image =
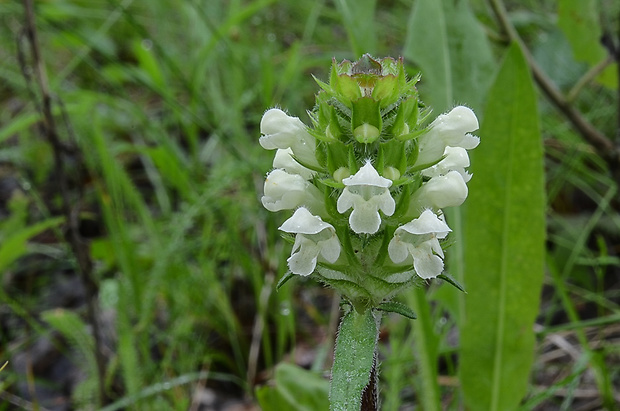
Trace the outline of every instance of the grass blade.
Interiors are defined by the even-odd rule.
[[[365,53],[375,54],[376,34],[374,27],[376,0],[350,1],[352,0],[337,0],[335,3],[338,10],[342,17],[342,21],[347,31],[352,50],[354,51],[356,58]]]

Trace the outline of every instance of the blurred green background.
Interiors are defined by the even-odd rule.
[[[614,144],[618,134],[618,72],[609,51],[620,55],[620,4],[610,0],[510,1],[346,0],[228,1],[170,0],[34,0],[34,25],[29,25],[23,1],[0,1],[0,366],[0,409],[146,409],[151,410],[326,409],[327,380],[339,316],[339,297],[310,280],[293,280],[276,292],[275,285],[285,272],[290,246],[280,238],[277,228],[287,216],[270,213],[260,205],[264,175],[271,169],[272,155],[258,145],[260,118],[265,110],[276,105],[307,123],[318,87],[311,76],[326,80],[332,59],[354,59],[367,52],[375,56],[403,56],[411,76],[422,70],[421,98],[435,108],[433,117],[457,104],[470,105],[484,122],[487,96],[511,40],[507,26],[517,31],[532,58],[571,109]],[[559,105],[539,90],[534,111],[544,146],[546,239],[544,280],[535,327],[535,359],[520,409],[617,409],[620,392],[620,229],[619,172],[612,153],[577,131]],[[404,318],[385,316],[381,337],[381,394],[384,410],[443,409],[475,409],[476,400],[459,383],[459,321],[452,288],[435,283],[403,296],[404,301],[423,309],[419,326]],[[50,145],[46,98],[59,142]],[[38,46],[29,41],[27,28],[36,28]],[[506,7],[507,27],[496,7]],[[39,82],[40,67],[46,69],[47,81]],[[433,346],[424,358],[420,347]]]

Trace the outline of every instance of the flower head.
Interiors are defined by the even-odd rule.
[[[444,239],[451,230],[439,217],[428,208],[419,217],[404,225],[397,228],[393,237],[388,246],[388,253],[392,261],[396,263],[400,263],[406,260],[410,254],[413,259],[413,265],[416,272],[421,278],[434,278],[441,274],[443,270],[443,259],[444,255],[438,239]]]
[[[380,210],[387,216],[391,216],[395,210],[395,202],[390,194],[389,189],[393,182],[388,179],[380,176],[369,160],[355,175],[341,180],[346,185],[337,202],[337,211],[342,214],[352,207],[353,209],[349,218],[349,222],[353,231],[359,234],[363,233],[370,234],[376,233],[379,229],[381,223]]]
[[[319,255],[323,257],[327,262],[333,263],[337,260],[340,254],[340,243],[336,235],[334,227],[330,224],[325,222],[319,217],[313,215],[305,208],[301,207],[295,211],[292,217],[285,221],[279,229],[285,232],[297,234],[295,240],[291,256],[287,260],[290,270],[295,274],[306,276],[312,273],[316,267]]]

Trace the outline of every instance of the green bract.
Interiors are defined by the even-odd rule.
[[[425,126],[429,112],[420,101],[415,85],[420,78],[407,79],[402,59],[383,58],[379,60],[366,55],[356,62],[333,62],[329,84],[316,80],[322,89],[317,95],[315,108],[309,113],[312,127],[278,109],[269,109],[262,118],[260,143],[265,149],[277,149],[272,170],[267,177],[262,202],[269,211],[291,210],[296,212],[280,229],[295,238],[295,245],[288,263],[292,274],[310,275],[339,291],[359,312],[378,307],[399,291],[421,280],[443,276],[443,251],[441,246],[450,230],[444,219],[442,208],[462,204],[468,193],[466,184],[472,176],[464,169],[470,165],[467,150],[475,147],[479,140],[468,133],[479,128],[476,116],[468,107],[459,106]]]

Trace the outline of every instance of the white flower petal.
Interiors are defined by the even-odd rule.
[[[373,234],[378,231],[381,223],[381,218],[375,207],[366,203],[355,206],[349,218],[349,223],[353,232],[360,234]]]
[[[422,247],[417,248],[412,254],[414,261],[414,268],[416,272],[420,277],[425,279],[434,278],[441,274],[444,266],[443,261],[440,257],[432,253],[429,247],[424,246],[424,242]]]
[[[332,225],[323,221],[320,217],[312,215],[306,208],[301,207],[296,210],[294,214],[282,224],[279,228],[282,231],[290,233],[313,234],[317,234],[324,230],[330,229],[334,230]]]
[[[320,253],[319,247],[313,242],[298,234],[297,238],[301,240],[297,252],[294,251],[290,257],[287,260],[290,270],[295,274],[306,276],[311,274],[316,267],[319,251]]]
[[[291,255],[287,261],[290,269],[295,274],[307,276],[315,270],[320,255],[326,260],[332,263],[336,261],[340,255],[341,247],[338,238],[332,225],[323,221],[320,217],[312,215],[306,208],[301,207],[295,211],[292,217],[285,221],[279,229],[283,231],[297,234]]]
[[[443,133],[454,133],[455,135],[460,135],[477,130],[479,128],[479,124],[476,115],[470,108],[463,106],[457,106],[450,111],[449,113],[441,115],[433,122]]]
[[[388,245],[388,253],[392,261],[397,264],[402,262],[408,257],[409,253],[408,249],[407,244],[400,240],[400,236],[394,236]]]
[[[367,161],[365,165],[361,168],[360,168],[356,174],[350,177],[346,178],[342,180],[345,186],[353,186],[357,185],[368,186],[373,186],[377,187],[388,188],[392,185],[392,181],[386,178],[380,176],[376,169],[372,165],[370,161]]]
[[[438,238],[432,238],[433,239],[427,241],[427,243],[430,243],[431,248],[433,252],[443,258],[444,256],[443,250],[438,240],[436,239],[439,238],[443,238],[438,236],[437,237]]]
[[[468,150],[476,148],[479,145],[480,141],[480,137],[469,134],[465,134],[465,135],[462,140],[458,143],[458,146],[462,147]]]
[[[354,175],[342,180],[345,185],[345,187],[337,202],[337,209],[339,213],[344,213],[351,208],[354,208],[348,220],[352,230],[357,233],[374,234],[379,230],[381,223],[380,209],[385,215],[389,216],[393,214],[395,210],[395,202],[389,191],[392,181],[379,175],[372,165],[368,160],[365,165]]]
[[[467,197],[468,193],[468,188],[461,174],[457,171],[450,171],[445,175],[434,177],[420,187],[414,194],[412,198],[411,206],[415,206],[419,208],[430,208],[440,209],[446,207],[458,206],[462,204]]]
[[[396,230],[403,230],[413,234],[422,235],[420,234],[438,233],[444,236],[451,230],[446,223],[442,220],[430,209],[425,209],[419,217],[400,227]]]
[[[430,210],[425,210],[418,218],[396,229],[394,236],[388,245],[388,253],[392,261],[397,264],[402,263],[410,254],[413,258],[413,263],[416,273],[422,278],[433,278],[440,274],[443,270],[443,260],[444,255],[439,242],[438,238],[445,238],[450,229],[445,222]]]
[[[316,172],[303,166],[296,161],[292,156],[293,152],[289,147],[285,149],[277,149],[276,154],[273,161],[273,167],[279,169],[285,170],[288,174],[298,174],[306,180],[311,179]]]
[[[337,236],[333,236],[333,237],[325,241],[321,249],[321,254],[328,262],[333,263],[340,257],[341,246]]]
[[[259,142],[262,147],[266,149],[285,149],[290,148],[297,158],[307,164],[318,165],[315,155],[315,139],[307,131],[305,126],[299,118],[289,116],[281,110],[277,109],[269,109],[263,116],[261,121],[260,130],[263,135],[259,138]]]
[[[265,112],[261,120],[260,127],[260,131],[263,136],[259,139],[259,143],[266,149],[285,148],[289,147],[295,142],[297,133],[306,133],[304,124],[299,118],[290,116],[281,110],[273,108]]]
[[[345,188],[340,196],[337,201],[337,211],[342,214],[352,207],[354,206],[356,195],[352,194],[349,190]]]
[[[392,216],[395,210],[395,201],[387,190],[379,195],[374,197],[377,208],[381,210],[386,216]]]
[[[468,149],[475,148],[479,143],[479,138],[467,133],[477,130],[479,126],[477,118],[471,109],[463,106],[457,106],[448,113],[440,115],[431,123],[429,132],[419,137],[419,154],[415,165],[420,165],[432,163],[436,161],[442,156],[446,146],[461,147]]]
[[[317,200],[322,198],[320,191],[301,176],[296,174],[290,174],[281,169],[276,169],[269,173],[265,181],[264,188],[264,195],[261,200],[265,208],[271,211],[278,211],[286,209],[293,209],[301,205],[308,205],[317,203]]]
[[[444,157],[440,162],[426,169],[422,170],[422,174],[427,177],[435,177],[447,174],[450,170],[458,171],[466,182],[470,180],[471,176],[470,174],[466,172],[465,168],[470,166],[469,156],[466,150],[462,147],[453,147],[449,146],[445,148]]]

